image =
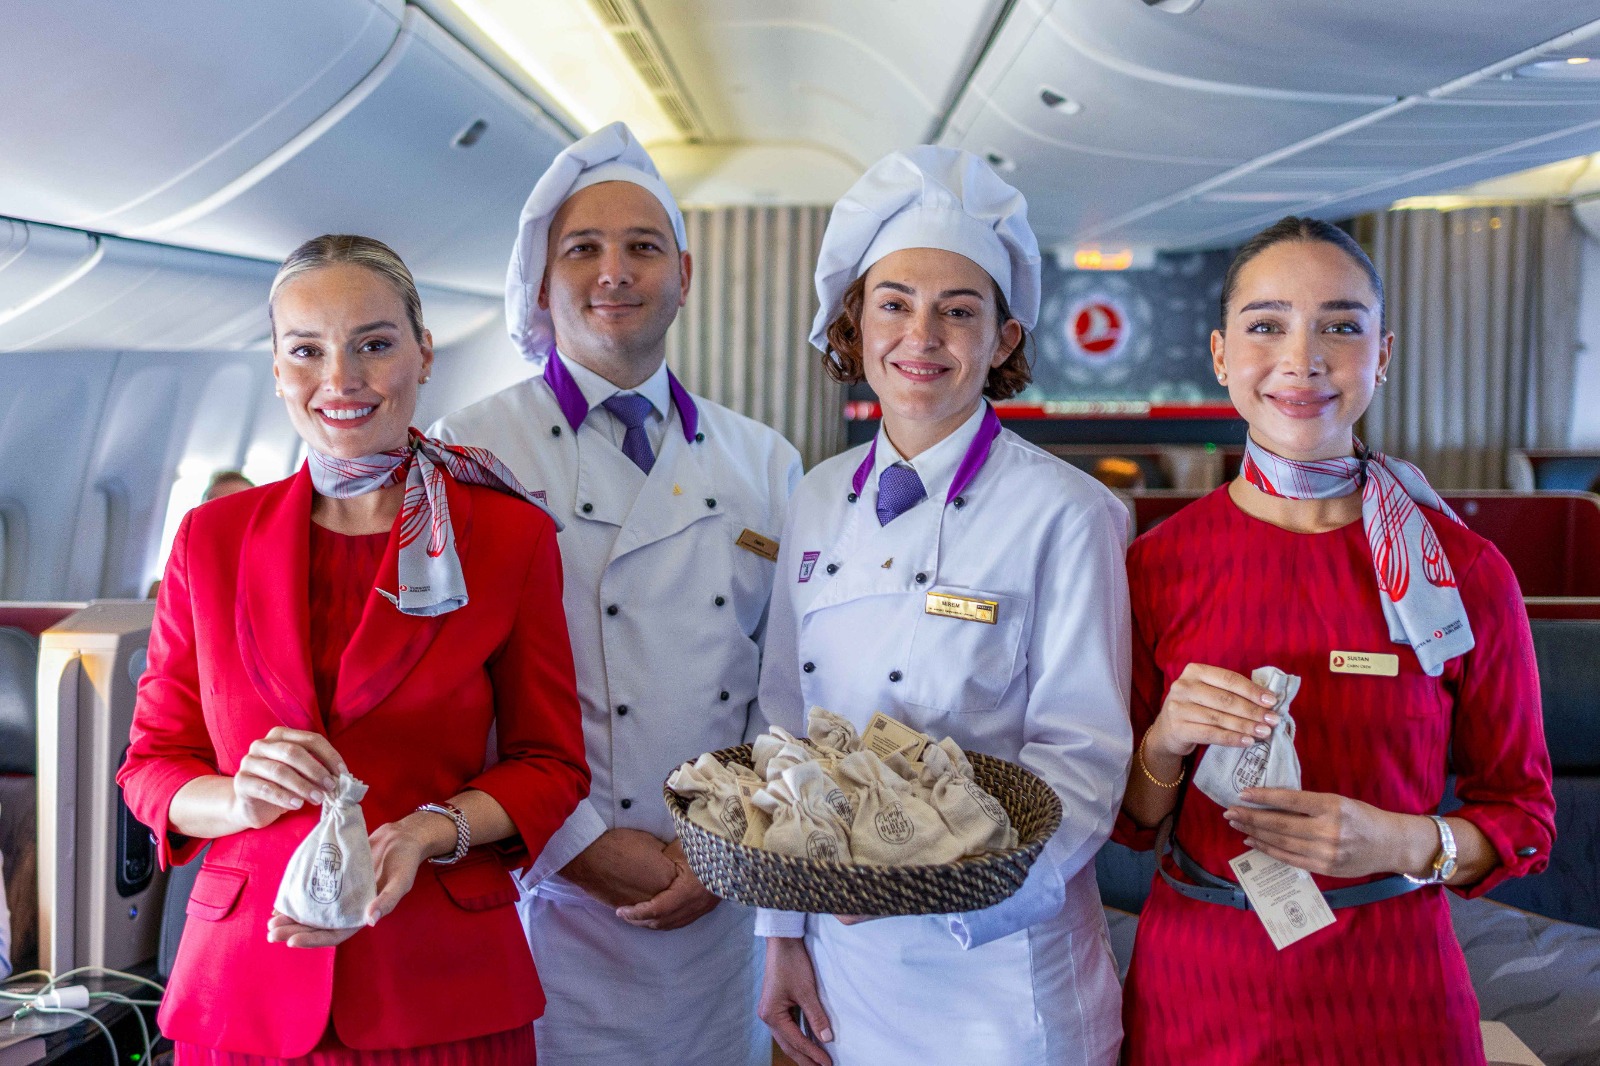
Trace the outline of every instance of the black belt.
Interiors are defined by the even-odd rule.
[[[1170,819],[1159,830],[1157,841],[1157,861],[1159,874],[1171,888],[1187,898],[1247,911],[1253,910],[1243,889],[1236,883],[1213,875],[1189,856],[1172,836]],[[1332,910],[1376,902],[1400,896],[1424,886],[1396,874],[1370,882],[1323,892],[1325,900]],[[1164,860],[1169,854],[1178,868],[1193,884],[1178,880],[1169,873]]]

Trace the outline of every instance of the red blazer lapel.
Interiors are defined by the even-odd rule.
[[[329,713],[329,735],[346,728],[373,709],[394,691],[425,653],[449,615],[422,617],[406,615],[376,590],[380,588],[394,593],[398,586],[398,557],[400,526],[398,519],[392,530],[374,589],[369,593],[362,616],[351,641],[342,656],[333,705]],[[469,492],[452,478],[446,478],[446,488],[457,551],[466,566],[472,511]]]
[[[240,556],[236,602],[237,643],[245,671],[263,701],[285,725],[301,730],[322,731],[310,666],[308,601],[310,516],[313,491],[307,466],[299,472],[262,498],[246,529]]]

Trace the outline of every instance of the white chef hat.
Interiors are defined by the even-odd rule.
[[[517,240],[509,264],[506,291],[506,315],[510,337],[528,360],[542,363],[554,343],[553,325],[549,313],[538,306],[538,296],[546,267],[550,224],[562,204],[577,191],[602,182],[623,181],[643,187],[660,202],[668,215],[680,252],[687,246],[682,213],[646,150],[640,144],[625,123],[617,121],[582,138],[559,153],[535,185],[520,215]]]
[[[882,257],[906,248],[935,248],[962,254],[984,268],[998,285],[1013,315],[1027,330],[1036,324],[1039,309],[1041,261],[1037,241],[1027,221],[1025,198],[980,158],[964,150],[935,146],[920,146],[891,153],[868,169],[835,206],[823,238],[814,281],[820,304],[810,339],[819,350],[827,351],[826,328],[841,311],[846,289]]]

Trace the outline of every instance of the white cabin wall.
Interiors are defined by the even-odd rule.
[[[457,342],[436,349],[434,370],[430,381],[421,391],[414,425],[425,430],[440,418],[532,375],[536,369],[522,358],[507,334],[503,317],[497,314],[478,329]],[[424,317],[428,316],[428,306],[424,302]]]
[[[1582,243],[1581,260],[1581,281],[1577,336],[1579,341],[1575,381],[1570,446],[1579,449],[1600,449],[1600,242],[1591,236],[1585,236]]]

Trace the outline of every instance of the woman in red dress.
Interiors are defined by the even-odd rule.
[[[1125,994],[1126,1061],[1136,1064],[1482,1064],[1477,1004],[1440,885],[1470,897],[1546,865],[1553,836],[1553,808],[1534,654],[1519,588],[1500,552],[1460,524],[1413,466],[1366,451],[1352,433],[1389,366],[1393,336],[1384,330],[1381,280],[1358,244],[1327,223],[1289,218],[1253,238],[1231,266],[1222,294],[1223,328],[1212,335],[1213,367],[1250,429],[1242,475],[1135,541],[1128,560],[1135,629],[1133,719],[1139,743],[1114,839],[1140,849],[1162,844],[1161,868],[1141,917]],[[1304,790],[1246,789],[1244,803],[1224,808],[1184,781],[1209,745],[1251,747],[1277,723],[1272,694],[1249,679],[1253,669],[1270,664],[1302,679],[1291,709]],[[1250,849],[1314,874],[1336,921],[1277,951],[1257,913],[1244,908],[1229,861]],[[1451,770],[1463,805],[1446,819],[1435,818]],[[1352,673],[1345,652],[1370,656],[1371,673]]]
[[[533,1023],[544,1003],[514,905],[517,890],[507,871],[535,856],[588,790],[554,522],[488,451],[442,445],[408,428],[433,355],[412,276],[390,249],[365,237],[331,236],[309,241],[287,259],[269,295],[278,390],[310,453],[298,475],[203,505],[183,520],[162,583],[126,761],[118,777],[132,811],[154,831],[163,865],[187,862],[210,840],[159,1019],[181,1065],[520,1066],[534,1061]],[[361,803],[376,871],[376,894],[357,929],[310,929],[273,910],[289,856],[317,823],[320,804],[344,769],[369,786]],[[498,758],[485,759],[492,729]]]

